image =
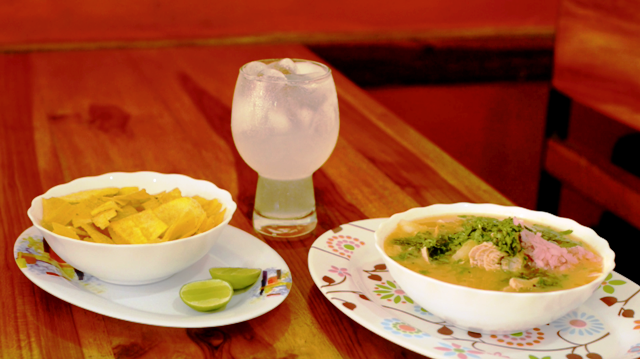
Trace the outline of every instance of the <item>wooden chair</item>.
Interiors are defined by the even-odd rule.
[[[635,0],[603,1],[599,0],[561,0],[555,45],[552,90],[549,101],[546,141],[542,164],[543,172],[539,195],[539,209],[556,211],[560,187],[568,187],[578,192],[587,199],[613,213],[640,230],[640,179],[638,175],[640,162],[640,98],[640,4]],[[592,138],[585,140],[572,133],[575,122],[584,120],[579,117],[590,113],[600,121],[604,119],[610,123],[590,129]],[[614,135],[619,139],[616,145],[606,143]]]

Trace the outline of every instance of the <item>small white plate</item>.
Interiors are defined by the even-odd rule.
[[[190,267],[161,282],[138,286],[125,286],[110,284],[76,270],[53,253],[47,245],[39,231],[35,227],[31,227],[21,234],[14,245],[14,258],[24,274],[35,284],[47,292],[71,304],[107,316],[138,323],[169,327],[194,328],[223,326],[249,320],[266,313],[276,307],[285,300],[292,286],[292,276],[286,263],[273,249],[257,238],[235,227],[227,226],[222,233],[218,242],[205,257]],[[248,267],[263,269],[262,277],[249,289],[238,292],[224,310],[215,312],[203,313],[195,311],[182,302],[179,296],[179,290],[185,283],[211,278],[208,270],[212,267]]]
[[[430,313],[418,305],[393,281],[375,247],[373,233],[384,219],[369,219],[346,224],[325,233],[316,240],[310,250],[308,259],[310,272],[313,280],[327,299],[346,315],[366,328],[386,339],[410,350],[436,359],[455,358],[468,358],[555,359],[578,358],[599,359],[605,358],[628,359],[640,358],[640,286],[616,273],[612,273],[585,304],[561,318],[549,324],[523,332],[504,335],[482,334],[461,330]]]

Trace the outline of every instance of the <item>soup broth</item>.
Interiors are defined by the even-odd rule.
[[[602,272],[602,259],[585,243],[566,232],[559,232],[549,228],[512,218],[501,219],[469,216],[444,216],[427,218],[410,222],[402,221],[393,233],[385,239],[384,251],[393,259],[405,267],[421,274],[446,282],[479,289],[502,291],[529,292],[552,291],[577,287],[593,281]]]

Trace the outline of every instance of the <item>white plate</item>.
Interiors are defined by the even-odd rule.
[[[71,304],[104,315],[133,322],[160,326],[189,328],[214,327],[242,322],[259,316],[273,309],[283,302],[289,293],[292,283],[292,278],[287,264],[274,250],[254,236],[228,225],[222,233],[219,241],[204,258],[185,270],[163,281],[147,285],[135,286],[123,286],[106,283],[96,278],[77,271],[58,257],[47,248],[40,233],[35,227],[31,227],[21,234],[14,246],[14,258],[24,274],[35,284],[47,292]],[[183,303],[179,296],[180,287],[189,282],[211,278],[208,271],[209,267],[250,267],[263,269],[262,277],[249,289],[236,294],[224,310],[210,313],[203,313],[193,310]]]
[[[451,358],[485,358],[506,357],[514,359],[576,359],[585,358],[592,359],[609,358],[629,359],[640,358],[640,286],[616,273],[606,280],[585,304],[561,318],[549,324],[523,332],[506,335],[493,335],[470,332],[459,329],[435,316],[414,303],[393,281],[375,248],[373,233],[383,219],[369,219],[346,224],[325,233],[314,242],[309,253],[309,270],[314,281],[323,294],[339,309],[353,320],[386,339],[415,352],[438,359]]]

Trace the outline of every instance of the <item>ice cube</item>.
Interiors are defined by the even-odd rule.
[[[266,126],[270,129],[272,134],[283,134],[287,132],[291,129],[292,125],[291,121],[284,112],[274,110],[267,113],[268,120]]]
[[[306,74],[310,74],[315,72],[319,72],[323,73],[325,72],[323,68],[317,65],[310,62],[299,62],[297,65],[297,71],[296,73],[301,75]]]
[[[312,81],[324,75],[324,72],[311,72],[313,73],[301,74],[296,74],[286,75],[288,81],[295,82]]]
[[[299,82],[312,81],[316,79],[320,78],[327,73],[325,69],[317,65],[310,62],[298,62],[297,65],[297,74],[286,75],[288,80],[294,82]]]
[[[295,110],[295,114],[297,121],[299,127],[305,129],[310,128],[315,115],[315,111],[311,108],[307,107],[300,107]]]
[[[260,72],[266,68],[268,67],[265,63],[258,61],[254,61],[249,63],[244,67],[244,73],[248,75],[255,76],[257,76]]]
[[[271,68],[266,68],[259,73],[258,76],[267,77],[271,79],[286,79],[285,75],[281,72],[275,69]]]
[[[288,58],[284,58],[279,61],[269,64],[269,68],[275,69],[286,75],[291,74],[296,74],[298,70],[297,71],[297,66],[295,62],[292,60]]]

